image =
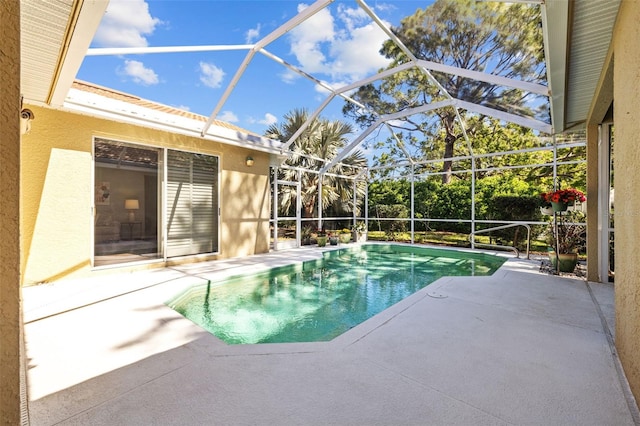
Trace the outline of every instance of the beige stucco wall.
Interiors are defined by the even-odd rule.
[[[19,208],[19,189],[20,105],[20,24],[19,13],[20,5],[18,0],[2,0],[0,6],[0,237],[0,425],[20,425],[20,283]]]
[[[23,137],[22,154],[23,251],[24,285],[101,273],[91,267],[93,220],[91,209],[93,193],[92,168],[92,145],[94,136],[121,141],[159,147],[165,147],[220,156],[220,204],[221,210],[220,255],[207,258],[227,258],[267,252],[269,244],[269,189],[268,182],[269,158],[268,154],[205,140],[64,111],[34,106],[35,119],[29,133]],[[255,165],[249,168],[244,164],[247,154],[255,158]]]
[[[624,0],[621,5],[614,35],[614,101],[615,151],[614,165],[615,175],[615,271],[616,345],[624,370],[636,399],[640,401],[640,249],[637,244],[640,239],[640,197],[637,190],[640,186],[640,174],[638,170],[640,163],[640,48],[640,2],[636,0]]]

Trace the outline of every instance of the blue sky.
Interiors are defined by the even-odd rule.
[[[280,26],[310,4],[298,1],[244,1],[112,0],[90,47],[139,47],[209,45],[237,45],[254,43]],[[207,116],[211,113],[247,53],[246,49],[230,51],[86,57],[77,78]],[[387,38],[359,8],[355,1],[337,1],[301,25],[267,46],[266,50],[335,87],[347,84],[372,74],[388,63],[378,52],[382,42]],[[305,107],[312,112],[327,97],[326,92],[314,83],[297,75],[263,55],[257,54],[217,117],[260,134],[271,124],[281,121],[284,114],[295,108]],[[429,5],[431,1],[372,1],[366,2],[382,20],[392,25],[398,25],[401,18]],[[342,100],[336,100],[321,114],[326,118],[341,119]]]

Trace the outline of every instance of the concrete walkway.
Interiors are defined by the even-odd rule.
[[[613,319],[613,286],[539,274],[537,263],[511,259],[491,277],[461,277],[441,279],[332,341],[325,343],[226,345],[164,305],[167,300],[192,283],[317,257],[320,250],[315,248],[120,275],[85,281],[68,281],[23,289],[29,385],[29,409],[31,425],[489,425],[528,424],[551,425],[637,425],[637,408],[629,398],[624,377],[620,377],[607,326]]]

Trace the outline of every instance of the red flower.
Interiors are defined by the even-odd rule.
[[[550,202],[563,203],[572,203],[576,201],[585,202],[586,198],[583,192],[575,189],[569,188],[541,194],[542,198],[546,201]]]

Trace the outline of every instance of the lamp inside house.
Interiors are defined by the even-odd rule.
[[[125,202],[125,209],[129,210],[129,222],[134,222],[135,220],[135,210],[139,210],[139,201],[136,199],[126,199]]]
[[[254,160],[251,156],[247,156],[246,159],[246,164],[249,168],[250,167],[254,165]]]

